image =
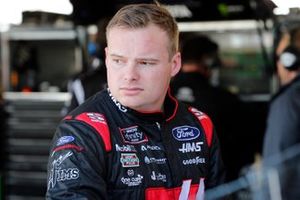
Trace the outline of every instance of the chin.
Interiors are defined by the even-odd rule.
[[[131,100],[129,102],[128,98],[127,100],[124,100],[124,99],[119,102],[124,106],[131,108],[133,108],[133,109],[137,107],[139,107],[140,104],[137,102],[135,102]]]

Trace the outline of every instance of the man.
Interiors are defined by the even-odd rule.
[[[218,45],[206,36],[202,35],[197,35],[187,39],[181,45],[182,65],[181,73],[175,77],[171,84],[171,88],[176,97],[180,100],[208,114],[214,123],[219,137],[222,151],[222,155],[226,169],[227,179],[229,181],[237,178],[240,170],[248,162],[246,154],[244,153],[249,152],[249,149],[244,149],[241,143],[249,142],[244,139],[241,139],[242,133],[239,128],[240,114],[238,114],[241,103],[236,95],[233,94],[220,87],[213,86],[210,82],[211,74],[214,68],[220,67],[221,63],[219,58]],[[240,151],[236,151],[236,149],[240,149]]]
[[[188,108],[181,104],[174,98],[167,94],[170,80],[180,69],[181,59],[178,49],[178,29],[175,21],[165,9],[157,5],[151,4],[133,4],[124,7],[117,12],[107,26],[107,39],[106,58],[108,89],[95,95],[72,112],[60,124],[55,135],[48,165],[48,188],[46,196],[49,199],[192,199],[203,199],[204,189],[216,186],[222,182],[223,173],[218,140],[210,120],[205,114],[193,108]]]
[[[291,45],[284,49],[279,56],[279,60],[277,62],[277,70],[279,79],[282,86],[278,92],[273,98],[271,102],[267,122],[267,127],[264,142],[263,156],[267,157],[281,153],[285,150],[292,146],[300,143],[300,74],[300,51],[295,46]]]
[[[282,195],[281,199],[300,199],[299,182],[300,178],[299,167],[299,155],[297,155],[288,159],[287,155],[295,154],[298,148],[299,152],[300,144],[300,53],[299,49],[292,45],[289,45],[278,55],[277,68],[278,77],[282,86],[278,92],[271,101],[267,120],[267,127],[264,140],[263,152],[264,162],[267,169],[271,168],[269,175],[274,172],[276,168],[277,172],[280,183],[280,194]],[[275,166],[273,161],[273,159],[280,160]]]

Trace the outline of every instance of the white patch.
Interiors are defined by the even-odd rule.
[[[179,150],[180,152],[185,153],[196,152],[200,152],[201,150],[201,145],[203,145],[203,142],[194,142],[190,143],[182,143],[182,147]]]
[[[121,180],[122,183],[130,187],[133,186],[137,186],[141,184],[143,179],[143,176],[139,174],[137,176],[133,177],[122,177]]]
[[[106,123],[105,119],[103,115],[98,113],[88,113],[86,114],[92,122],[101,123],[106,124]]]
[[[152,171],[151,178],[153,181],[159,181],[166,182],[167,180],[166,179],[166,175],[164,174],[162,174],[158,172],[159,173]]]
[[[144,160],[146,164],[153,164],[151,163],[156,164],[165,164],[167,159],[168,158],[157,158],[145,156]]]
[[[136,150],[134,146],[132,145],[124,145],[120,146],[117,144],[115,145],[116,151],[123,152],[136,152]]]
[[[74,180],[79,178],[79,170],[78,168],[74,168],[62,169],[58,168],[55,173],[56,175],[57,173],[57,178],[55,179],[59,182],[65,181],[68,180]]]
[[[144,145],[142,145],[141,148],[142,151],[148,151],[149,150],[154,151],[158,151],[162,149],[158,146]]]
[[[182,164],[183,163],[185,165],[193,165],[204,164],[205,162],[205,158],[202,158],[198,156],[196,157],[191,159],[183,160]]]

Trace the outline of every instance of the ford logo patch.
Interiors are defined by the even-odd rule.
[[[179,126],[181,127],[177,127],[172,130],[172,134],[175,139],[179,141],[187,141],[195,139],[200,135],[200,133],[199,129],[195,127],[185,126]]]
[[[58,140],[56,145],[58,146],[63,145],[67,143],[69,143],[73,141],[74,141],[74,137],[72,136],[62,136],[64,137],[60,137]]]

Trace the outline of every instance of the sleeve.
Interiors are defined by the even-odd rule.
[[[299,133],[300,127],[300,105],[299,101],[300,97],[300,92],[297,96],[294,92],[292,96],[288,95],[280,97],[280,96],[272,103],[268,114],[267,123],[267,127],[264,140],[263,155],[265,158],[281,152],[295,145],[300,143],[300,137]]]
[[[106,184],[105,179],[106,173],[105,162],[107,155],[104,145],[104,143],[94,129],[88,125],[78,121],[72,120],[68,121],[63,121],[58,127],[53,140],[48,162],[47,172],[48,170],[46,199],[63,199],[65,200],[70,199],[75,200],[79,199],[82,200],[87,199],[91,200],[96,199],[107,199]]]
[[[300,128],[300,89],[296,90],[298,91],[293,91],[286,101],[285,106],[279,105],[285,110],[281,112],[282,119],[280,131],[281,131],[281,147],[280,145],[281,150],[287,149],[291,147],[300,143],[300,136],[299,132]]]
[[[209,163],[209,174],[208,178],[206,182],[206,187],[207,189],[212,188],[221,184],[224,183],[225,179],[225,170],[221,154],[221,150],[219,142],[215,129],[213,129],[213,132],[211,140],[211,144],[209,152],[210,156]]]

